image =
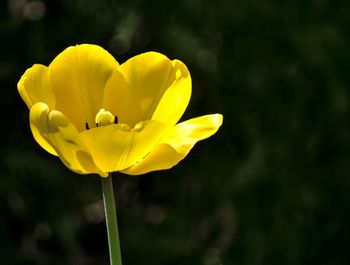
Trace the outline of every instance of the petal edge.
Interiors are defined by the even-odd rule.
[[[50,108],[54,108],[55,100],[51,86],[49,75],[49,68],[43,65],[35,64],[30,68],[25,71],[18,83],[17,86],[20,95],[28,107],[29,109],[33,105],[38,102],[45,102]]]
[[[131,175],[139,175],[158,170],[168,169],[174,166],[187,156],[189,152],[198,141],[205,139],[216,133],[219,128],[222,124],[223,118],[222,114],[212,114],[191,119],[178,124],[169,131],[151,153],[138,163],[137,163],[121,172]]]

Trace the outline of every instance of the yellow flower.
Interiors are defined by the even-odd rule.
[[[120,171],[133,176],[153,171],[171,168],[184,158],[197,141],[207,138],[215,133],[222,123],[222,114],[214,114],[198,117],[177,124],[188,104],[191,94],[191,78],[187,68],[180,60],[171,60],[159,53],[149,52],[138,55],[120,65],[107,51],[96,45],[83,44],[68,48],[58,55],[48,67],[38,64],[34,65],[25,72],[18,83],[19,93],[30,110],[30,128],[37,143],[48,152],[59,157],[68,168],[80,174],[98,173],[102,177],[107,177],[109,172]]]

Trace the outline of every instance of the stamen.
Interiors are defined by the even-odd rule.
[[[86,131],[87,130],[89,130],[90,129],[87,121],[85,124]]]
[[[118,117],[116,116],[115,115],[114,124],[118,124]]]

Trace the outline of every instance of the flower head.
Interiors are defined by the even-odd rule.
[[[171,60],[159,53],[149,52],[138,55],[120,65],[107,51],[96,45],[84,44],[68,48],[58,55],[48,67],[40,64],[34,65],[25,72],[18,83],[19,93],[30,110],[30,128],[37,143],[48,152],[59,157],[68,168],[80,174],[96,173],[104,177],[110,172],[119,171],[133,176],[153,171],[171,168],[184,158],[197,142],[214,134],[222,124],[222,114],[214,114],[198,117],[177,124],[188,104],[191,94],[191,78],[187,68],[180,60]]]

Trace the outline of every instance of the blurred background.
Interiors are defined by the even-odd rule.
[[[166,1],[66,0],[61,1],[37,0],[2,0],[0,4],[0,113],[1,117],[0,204],[0,264],[43,265],[49,264],[86,265],[109,264],[107,242],[102,203],[100,178],[93,175],[77,175],[66,169],[60,161],[40,148],[32,138],[28,122],[28,110],[18,94],[16,85],[24,71],[35,63],[48,65],[56,55],[69,46],[82,43],[100,44],[122,62],[139,53],[151,50],[162,52],[171,58],[179,58],[189,67],[193,80],[193,96],[183,119],[210,113],[224,113],[224,125],[215,136],[198,144],[184,161],[171,170],[151,173],[137,177],[114,174],[114,182],[117,195],[119,223],[123,260],[126,265],[190,265],[327,264],[331,265],[350,264],[349,244],[350,198],[350,128],[349,124],[350,54],[350,5],[348,1],[314,0],[259,1],[255,0],[219,0],[215,1],[193,0]]]

